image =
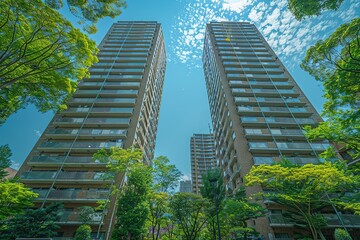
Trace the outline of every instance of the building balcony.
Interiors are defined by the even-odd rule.
[[[288,138],[295,139],[305,139],[305,136],[302,130],[298,129],[252,129],[246,128],[245,130],[244,128],[245,135],[247,139],[267,139],[275,137],[277,139],[290,139]]]
[[[139,89],[141,84],[140,82],[79,82],[78,87],[78,89],[82,90],[85,89],[100,89],[102,86],[102,88],[107,90],[108,89]]]
[[[67,104],[70,106],[89,106],[93,104],[95,105],[93,106],[115,107],[120,106],[135,106],[136,100],[135,98],[71,98]]]
[[[54,126],[65,127],[79,127],[82,125],[88,127],[128,127],[130,123],[130,118],[86,118],[88,119],[82,118],[73,118],[59,117],[59,118],[52,122]]]
[[[268,124],[272,127],[293,127],[307,125],[316,125],[315,121],[311,118],[292,118],[272,117],[265,117],[265,120],[263,117],[243,116],[240,119],[242,123],[243,126],[248,127],[258,127],[260,126],[267,127]]]
[[[79,211],[64,210],[61,214],[61,216],[59,220],[56,223],[60,225],[79,225],[83,224],[83,222]],[[93,225],[98,225],[103,224],[102,221],[103,213],[98,213],[96,212],[90,215],[90,220],[88,224]]]
[[[230,73],[226,74],[228,79],[253,79],[253,78],[261,80],[266,80],[273,79],[274,81],[279,80],[288,80],[288,77],[281,73],[279,74],[247,74],[233,73]],[[257,82],[256,80],[255,82]]]
[[[58,171],[32,171],[30,172],[23,172],[21,175],[21,182],[29,183],[33,182],[44,183],[50,183],[54,181],[58,183],[63,183],[76,184],[81,183],[85,184],[89,183],[94,184],[110,184],[114,181],[111,173],[103,172],[66,172],[60,171],[57,176]]]
[[[84,90],[78,89],[73,95],[74,98],[83,97],[97,97],[97,96],[106,98],[109,97],[137,97],[138,95],[138,90],[126,89],[128,90],[110,90],[106,89],[102,90]]]
[[[259,104],[263,107],[268,106],[275,107],[285,107],[287,106],[292,107],[296,106],[297,107],[301,107],[305,105],[306,105],[306,103],[301,101],[299,98],[283,98],[279,96],[280,97],[253,97],[249,96],[247,97],[234,97],[235,104],[239,106],[240,105],[255,105]]]
[[[104,81],[105,79],[111,81],[117,81],[121,82],[126,81],[130,81],[141,82],[143,76],[141,75],[122,75],[116,74],[118,75],[97,74],[93,74],[89,76],[91,77],[89,78],[85,78],[86,81]],[[103,56],[104,60],[119,61],[133,61],[146,62],[147,60],[147,58],[139,57],[124,57],[120,58],[120,57],[115,59],[110,57],[104,57]]]
[[[87,116],[85,115],[102,117],[109,116],[132,116],[133,110],[133,108],[125,108],[105,107],[92,107],[94,108],[86,107],[70,107],[60,113],[63,116]]]
[[[287,157],[285,156],[286,159],[289,160],[295,164],[301,165],[310,164],[316,164],[320,163],[319,159],[315,157]],[[253,157],[254,165],[258,165],[265,164],[270,165],[274,163],[278,162],[282,159],[280,157],[276,157],[268,156],[270,157],[262,156],[255,156]]]
[[[276,81],[270,82],[272,81],[254,81],[234,80],[230,80],[229,83],[230,87],[243,87],[247,88],[251,85],[253,87],[262,87],[263,89],[270,88],[274,88],[275,85],[276,87],[277,88],[285,89],[289,89],[293,88],[293,85],[286,81]]]
[[[64,142],[52,142],[54,141],[46,142],[42,142],[38,145],[37,150],[45,152],[66,152],[71,150],[73,152],[95,152],[103,148],[118,147],[123,147],[123,140],[119,139],[118,142],[101,142],[85,141],[87,142],[82,141],[72,142],[74,141]]]
[[[73,202],[96,202],[100,200],[106,200],[109,198],[110,190],[69,190],[63,190],[51,189],[49,192],[49,189],[32,189],[32,191],[40,195],[38,197],[36,200],[39,201],[45,200],[50,201]]]
[[[292,89],[262,89],[254,88],[256,89],[244,88],[231,88],[233,96],[245,96],[254,97],[255,95],[259,97],[263,96],[266,97],[271,97],[290,96],[295,97],[299,96],[299,93]]]
[[[284,218],[282,214],[271,214],[267,217],[269,217],[270,227],[274,227],[287,228],[291,227],[290,228],[294,227],[294,223],[293,223],[289,220]]]
[[[247,115],[247,116],[251,115],[255,116],[263,114],[266,116],[292,116],[299,117],[303,116],[304,117],[310,116],[314,113],[309,112],[306,108],[290,107],[265,107],[245,106],[239,106],[238,105],[237,110],[240,115]]]
[[[53,167],[63,165],[69,167],[85,167],[90,168],[88,167],[101,168],[106,168],[106,166],[107,162],[102,162],[91,157],[83,156],[67,156],[69,157],[63,156],[33,156],[27,163],[27,165],[31,166],[46,167]]]
[[[344,224],[347,228],[360,228],[360,217],[359,215],[349,214],[342,214],[340,213],[339,215],[341,218]],[[342,228],[343,226],[339,218],[336,214],[322,214],[325,218],[327,221],[328,226],[326,227],[337,228]]]
[[[49,129],[45,134],[46,137],[53,139],[73,139],[76,137],[79,139],[99,139],[120,138],[126,138],[127,134],[127,130],[119,129],[65,129]]]
[[[330,145],[331,144],[323,143],[312,143],[310,144],[306,142],[275,142],[277,143],[271,142],[249,142],[249,151],[252,152],[263,152],[265,153],[276,152],[280,151],[285,153],[287,152],[292,153],[290,152],[307,153],[311,152],[310,153],[314,151],[318,152],[322,152],[326,150]]]

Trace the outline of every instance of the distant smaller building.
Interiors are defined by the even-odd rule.
[[[202,180],[202,175],[206,173],[210,169],[215,167],[216,162],[215,151],[214,138],[213,134],[193,134],[190,140],[191,173],[192,183],[192,192],[198,194],[200,193],[200,189],[203,185]]]
[[[184,181],[180,181],[180,188],[179,192],[187,192],[191,193],[192,191],[192,187],[191,180],[182,180]]]

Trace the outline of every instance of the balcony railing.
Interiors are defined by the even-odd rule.
[[[78,211],[72,211],[66,210],[62,212],[62,214],[60,218],[56,223],[59,224],[64,225],[62,224],[72,225],[76,225],[83,224],[83,222],[80,215],[81,213]],[[90,219],[89,224],[92,225],[98,225],[102,223],[102,213],[94,213],[90,215]]]
[[[289,220],[284,218],[282,214],[270,214],[269,216],[270,226],[273,227],[292,227],[295,225]]]
[[[85,182],[89,181],[94,182],[112,182],[112,176],[110,173],[104,172],[63,172],[61,171],[58,175],[56,179],[57,181],[72,182],[76,181]],[[38,180],[47,181],[55,179],[57,172],[55,171],[34,171],[30,172],[23,172],[21,175],[21,179],[24,180]]]
[[[85,164],[88,166],[95,165],[93,166],[106,165],[107,163],[108,162],[103,162],[92,158],[92,157],[71,156],[65,157],[67,156],[34,156],[29,160],[28,164],[32,166],[33,165],[42,165],[46,166],[59,165],[64,163],[66,165],[76,165],[76,166]]]
[[[37,200],[41,200],[45,199],[48,193],[47,200],[66,201],[93,201],[104,200],[108,199],[110,191],[111,190],[60,190],[52,189],[49,193],[49,189],[32,189],[35,193],[39,194]]]

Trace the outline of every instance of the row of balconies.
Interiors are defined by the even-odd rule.
[[[248,73],[244,74],[240,73],[228,73],[226,74],[227,78],[232,79],[242,78],[245,79],[251,78],[269,80],[270,78],[275,79],[281,79],[286,80],[289,78],[282,73],[278,74],[254,74]],[[253,83],[256,84],[256,83],[257,82]]]
[[[103,81],[104,79],[109,80],[121,82],[126,81],[133,81],[140,82],[142,79],[143,75],[139,74],[114,74],[116,75],[108,74],[94,74],[90,75],[90,78],[84,78],[88,81],[94,80],[95,81],[99,81],[99,80]]]
[[[238,105],[244,105],[246,104],[259,106],[258,105],[268,106],[302,106],[306,105],[306,103],[301,101],[299,98],[289,97],[234,97],[235,103]]]
[[[256,116],[262,113],[266,116],[288,116],[303,117],[307,117],[312,115],[313,113],[309,112],[306,108],[300,107],[263,107],[243,106],[239,106],[238,105],[237,110],[240,115],[252,116]]]
[[[275,61],[273,57],[271,56],[252,56],[231,56],[225,55],[227,56],[221,56],[221,59],[224,61],[228,61],[232,60],[237,61],[241,60],[250,61],[252,60],[257,61],[261,60],[262,61]]]
[[[40,195],[38,197],[36,200],[39,201],[43,200],[52,201],[69,201],[74,202],[72,201],[83,202],[96,202],[100,200],[106,200],[109,198],[110,190],[85,190],[65,189],[32,189],[32,191]]]
[[[104,81],[99,82],[95,82],[91,81],[92,82],[79,82],[78,87],[78,89],[98,89],[101,87],[106,90],[109,89],[119,89],[117,88],[126,89],[139,89],[139,88],[141,84],[140,82],[102,82]]]
[[[295,164],[303,165],[308,164],[316,164],[320,163],[320,160],[318,158],[314,157],[286,157],[285,155],[285,158],[289,160]],[[258,165],[265,164],[270,165],[274,163],[278,162],[283,158],[272,156],[274,157],[257,156],[255,156],[253,157],[254,165]]]
[[[280,138],[305,139],[305,136],[303,130],[299,129],[270,129],[266,128],[258,129],[252,129],[246,128],[245,130],[244,128],[245,135],[247,139],[264,139],[272,137],[274,137],[278,139]]]
[[[282,228],[287,227],[291,227],[289,228],[295,227],[295,225],[291,220],[287,219],[281,214],[270,214],[269,216],[270,226],[273,227],[278,227]],[[359,215],[347,214],[342,214],[338,215],[340,216],[345,226],[351,228],[360,228],[360,217]],[[339,218],[336,214],[322,214],[325,218],[327,222],[327,227],[332,227],[330,228],[339,227],[343,227]]]
[[[144,57],[136,56],[110,56],[112,57],[104,56],[98,56],[98,59],[100,62],[109,60],[111,62],[141,62],[146,63],[147,59],[147,57],[143,56]]]
[[[87,105],[87,106],[91,105],[98,106],[110,107],[123,106],[135,106],[136,100],[136,98],[73,98],[68,101],[68,105],[71,106],[77,106],[81,105],[83,106]]]
[[[295,97],[299,95],[300,94],[293,89],[268,89],[252,88],[254,89],[248,88],[233,88],[231,89],[234,96],[254,96],[255,93],[257,97],[258,96],[279,96],[280,94],[282,95],[291,96],[295,96]]]
[[[277,63],[275,62],[269,62],[251,61],[247,61],[245,60],[240,62],[235,60],[236,61],[223,61],[223,65],[225,68],[228,67],[235,67],[239,68],[248,67],[257,67],[261,68],[266,67],[264,68],[271,67],[277,67],[281,66]]]
[[[229,83],[230,87],[242,87],[249,88],[250,86],[255,87],[272,88],[276,87],[277,88],[293,88],[293,85],[286,81],[260,81],[252,80],[248,81],[240,80],[230,80]]]
[[[73,139],[77,136],[77,139],[99,139],[120,138],[125,138],[127,135],[127,130],[123,129],[87,129],[81,128],[83,129],[50,129],[46,131],[45,135],[47,138],[56,139]]]
[[[51,167],[63,165],[67,167],[70,166],[76,167],[83,166],[89,167],[104,168],[106,167],[107,161],[104,162],[93,158],[88,156],[47,156],[41,155],[43,156],[33,156],[27,163],[27,165],[32,166],[47,167]]]
[[[279,150],[283,152],[304,152],[315,151],[320,152],[325,151],[329,146],[330,148],[330,144],[326,143],[318,143],[296,142],[249,142],[249,151],[253,153],[258,152],[264,152],[268,153],[273,152],[278,152]]]
[[[73,94],[73,98],[82,97],[94,97],[98,95],[100,97],[137,97],[138,93],[138,90],[110,90],[106,89],[98,90],[83,90],[79,89]]]
[[[99,150],[103,148],[118,147],[123,147],[124,143],[122,139],[117,139],[116,142],[107,142],[79,141],[75,142],[71,141],[67,142],[56,142],[52,141],[46,142],[42,142],[38,145],[37,150],[47,152],[62,152],[72,150],[70,151],[83,152],[90,152],[88,151],[94,152]]]
[[[108,127],[128,127],[130,123],[130,118],[94,118],[90,117],[86,118],[76,117],[69,118],[71,117],[60,117],[51,123],[55,126],[74,127],[78,127],[82,125],[86,127],[101,127],[99,126]]]
[[[317,123],[311,118],[294,118],[274,117],[264,117],[266,118],[260,117],[244,116],[240,118],[243,126],[250,126],[267,125],[267,124],[271,126],[284,126],[303,125],[313,125]]]
[[[101,117],[116,116],[132,116],[133,110],[133,108],[128,108],[108,107],[91,107],[93,108],[87,107],[70,107],[65,110],[63,110],[60,114],[63,116],[83,116],[89,114],[89,116],[97,116]]]
[[[63,171],[57,172],[59,171],[32,171],[28,172],[22,172],[20,177],[22,182],[30,183],[33,182],[51,183],[51,182],[55,181],[58,183],[66,183],[75,184],[80,183],[105,184],[109,184],[113,182],[113,175],[108,172],[86,172],[66,171],[68,172]]]

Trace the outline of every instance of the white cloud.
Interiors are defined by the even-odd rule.
[[[191,177],[187,175],[184,174],[181,178],[181,180],[186,181],[187,180],[191,180]]]
[[[233,11],[239,13],[241,12],[247,7],[253,3],[253,0],[225,0],[223,4],[223,8],[224,10],[228,10]]]
[[[42,133],[38,130],[35,129],[34,132],[37,137],[40,137]]]
[[[179,61],[183,63],[187,63],[190,67],[201,66],[201,58],[202,54],[204,33],[206,24],[211,21],[250,21],[255,24],[273,49],[279,56],[281,60],[291,67],[299,63],[304,56],[307,48],[312,45],[318,40],[326,37],[341,24],[355,18],[360,10],[360,2],[353,0],[345,0],[341,7],[338,11],[328,11],[320,16],[308,18],[300,22],[296,20],[287,7],[287,0],[272,1],[269,3],[259,0],[193,0],[196,2],[190,3],[186,3],[185,10],[181,12],[176,17],[171,39],[174,61]]]

